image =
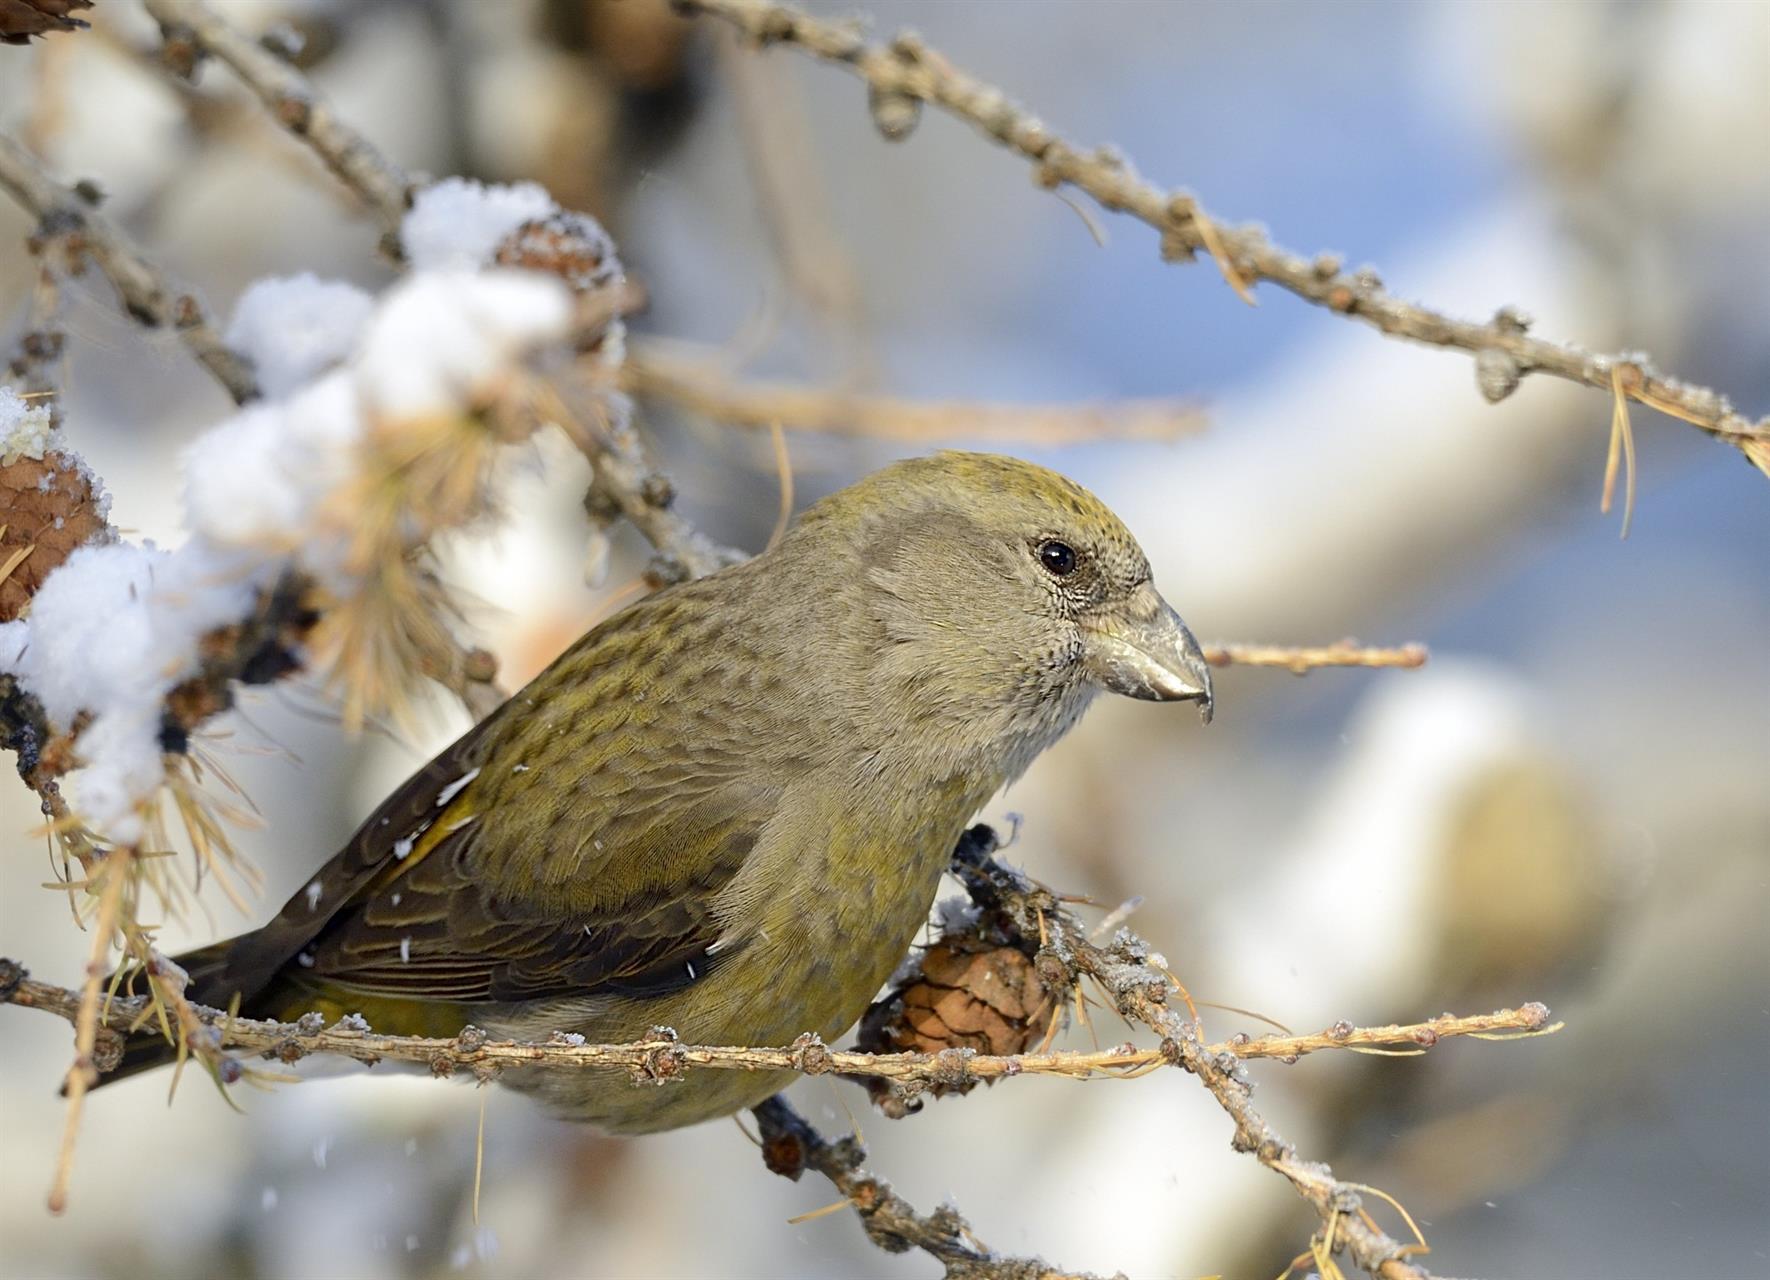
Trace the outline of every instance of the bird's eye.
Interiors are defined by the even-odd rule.
[[[1037,554],[1040,562],[1045,569],[1055,577],[1067,577],[1076,567],[1077,557],[1075,551],[1066,543],[1056,540],[1046,540],[1037,547]]]

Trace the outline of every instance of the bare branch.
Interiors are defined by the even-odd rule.
[[[202,0],[144,0],[147,11],[161,26],[164,36],[163,59],[173,72],[188,79],[206,54],[227,64],[269,111],[276,123],[306,143],[345,186],[357,195],[377,219],[384,233],[384,251],[398,259],[398,230],[413,189],[413,182],[360,132],[344,123],[302,73],[216,15]]]
[[[1020,1076],[1045,1075],[1078,1079],[1126,1076],[1172,1061],[1163,1050],[1123,1045],[1099,1051],[989,1055],[954,1049],[938,1053],[879,1054],[831,1049],[809,1034],[786,1048],[687,1045],[661,1027],[651,1039],[627,1044],[583,1044],[562,1036],[539,1042],[495,1040],[473,1026],[451,1039],[377,1034],[358,1018],[327,1025],[317,1020],[288,1023],[237,1017],[195,1004],[190,1006],[199,1024],[217,1029],[216,1047],[250,1050],[289,1064],[314,1054],[328,1054],[372,1065],[386,1060],[423,1064],[439,1076],[468,1071],[484,1079],[510,1068],[544,1067],[550,1069],[620,1068],[645,1081],[674,1080],[696,1069],[755,1071],[791,1070],[806,1075],[836,1074],[932,1085],[959,1086]],[[1417,1053],[1449,1038],[1547,1032],[1558,1029],[1541,1003],[1481,1015],[1440,1017],[1421,1023],[1359,1028],[1343,1022],[1315,1034],[1238,1037],[1204,1047],[1204,1052],[1250,1059],[1292,1060],[1318,1051],[1377,1048]],[[81,993],[20,976],[8,1001],[76,1020]],[[139,1024],[149,1005],[146,996],[113,999],[101,1022],[106,1028],[125,1029]]]
[[[38,236],[62,240],[68,260],[75,265],[89,259],[112,284],[125,311],[148,328],[171,328],[238,404],[255,398],[259,393],[250,361],[222,343],[201,302],[191,293],[176,286],[82,195],[52,180],[37,158],[11,137],[0,133],[0,189],[6,190],[22,207],[39,219]]]
[[[1073,975],[1088,975],[1113,995],[1120,1011],[1164,1035],[1160,1048],[988,1056],[954,1049],[935,1054],[876,1054],[831,1050],[809,1034],[786,1048],[689,1046],[662,1028],[646,1041],[623,1045],[583,1045],[564,1035],[539,1043],[492,1040],[472,1026],[450,1039],[379,1035],[355,1015],[326,1027],[317,1013],[290,1024],[228,1016],[224,1011],[184,1003],[179,1011],[206,1051],[245,1048],[286,1064],[319,1052],[374,1065],[386,1059],[422,1063],[437,1077],[467,1071],[484,1082],[508,1068],[625,1069],[636,1083],[676,1081],[692,1068],[868,1076],[916,1085],[952,1087],[1022,1075],[1132,1076],[1175,1064],[1199,1076],[1236,1122],[1236,1146],[1288,1177],[1363,1267],[1390,1279],[1424,1274],[1401,1260],[1406,1248],[1356,1217],[1357,1192],[1321,1165],[1301,1162],[1253,1109],[1235,1064],[1245,1058],[1275,1058],[1292,1063],[1304,1054],[1335,1049],[1421,1053],[1447,1038],[1471,1035],[1495,1039],[1551,1033],[1560,1029],[1540,1003],[1473,1017],[1444,1016],[1417,1024],[1362,1028],[1340,1022],[1319,1033],[1198,1042],[1196,1026],[1169,1009],[1170,978],[1147,964],[1141,942],[1123,931],[1110,951],[1097,948],[1055,896],[989,857],[994,837],[971,833],[954,867],[975,895],[1006,913],[1020,929],[1041,929],[1048,949]],[[892,1252],[919,1246],[946,1264],[948,1276],[1064,1277],[1038,1259],[1000,1258],[976,1240],[957,1211],[948,1207],[923,1216],[860,1166],[865,1154],[854,1139],[829,1143],[778,1097],[756,1108],[769,1169],[793,1178],[809,1166],[828,1176],[858,1213],[871,1240]],[[0,1000],[57,1014],[79,1028],[81,1052],[70,1081],[71,1125],[91,1074],[96,1036],[137,1028],[155,1007],[149,997],[118,998],[99,1006],[93,988],[82,992],[32,980],[13,962],[0,960]]]
[[[1014,404],[955,401],[919,401],[777,382],[735,380],[719,369],[715,352],[698,359],[668,352],[655,343],[631,346],[621,372],[621,386],[635,395],[668,401],[696,414],[729,425],[766,431],[776,424],[786,429],[844,436],[872,436],[916,443],[971,438],[1054,445],[1106,439],[1166,442],[1204,429],[1205,416],[1196,404],[1179,399],[1159,398],[1067,404]]]
[[[1740,449],[1761,470],[1770,476],[1770,418],[1749,421],[1718,392],[1659,375],[1643,355],[1596,355],[1529,335],[1527,319],[1508,307],[1486,322],[1465,321],[1393,297],[1372,271],[1345,272],[1340,258],[1329,253],[1308,258],[1271,243],[1261,227],[1220,224],[1184,191],[1167,191],[1141,178],[1127,158],[1109,146],[1086,153],[1058,136],[996,88],[959,69],[913,34],[901,34],[888,45],[870,44],[855,26],[824,21],[772,0],[675,0],[680,12],[721,18],[761,45],[783,43],[850,71],[868,83],[870,107],[888,138],[906,135],[904,108],[928,101],[941,106],[1034,164],[1037,184],[1053,191],[1067,183],[1085,192],[1106,210],[1127,212],[1157,231],[1164,260],[1188,261],[1201,251],[1212,256],[1232,287],[1251,303],[1251,285],[1265,280],[1332,312],[1361,320],[1389,336],[1465,351],[1476,357],[1477,384],[1490,402],[1505,398],[1526,374],[1539,372],[1609,392],[1615,382],[1626,396],[1684,421]]]
[[[855,1137],[831,1143],[793,1109],[781,1094],[752,1109],[759,1123],[764,1161],[771,1171],[796,1180],[805,1167],[813,1168],[834,1184],[857,1214],[870,1240],[883,1250],[895,1253],[918,1247],[943,1263],[947,1280],[1093,1280],[1087,1274],[1064,1271],[1035,1258],[1001,1256],[980,1242],[956,1209],[946,1205],[925,1216],[861,1166],[866,1152]]]
[[[1315,1242],[1329,1254],[1345,1247],[1357,1265],[1383,1280],[1424,1280],[1428,1273],[1407,1259],[1420,1248],[1401,1243],[1384,1233],[1363,1213],[1358,1187],[1338,1180],[1326,1164],[1302,1160],[1251,1104],[1252,1089],[1235,1054],[1201,1042],[1196,1022],[1170,1005],[1177,988],[1169,973],[1151,963],[1148,945],[1128,929],[1120,929],[1108,947],[1094,945],[1088,931],[1055,894],[993,857],[997,844],[993,830],[980,826],[969,831],[955,854],[953,871],[978,903],[1003,912],[1026,938],[1041,940],[1042,952],[1074,976],[1091,978],[1108,996],[1121,1016],[1149,1027],[1162,1037],[1161,1051],[1167,1060],[1195,1075],[1234,1122],[1232,1145],[1284,1176],[1317,1213],[1323,1226]],[[1532,1019],[1548,1017],[1542,1006],[1526,1006]]]
[[[1415,669],[1424,666],[1429,656],[1428,648],[1418,642],[1392,648],[1363,647],[1353,640],[1345,640],[1321,647],[1242,644],[1206,645],[1204,650],[1207,662],[1216,667],[1239,666],[1280,667],[1299,675],[1324,667],[1351,667]]]
[[[677,490],[667,475],[652,464],[621,393],[602,390],[593,379],[560,377],[544,395],[552,395],[554,416],[592,462],[593,474],[586,505],[592,519],[604,526],[624,516],[658,552],[646,575],[654,587],[705,575],[747,558],[744,552],[714,542],[673,509]]]

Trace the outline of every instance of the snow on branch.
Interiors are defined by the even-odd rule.
[[[278,379],[307,374],[285,398],[258,400],[198,439],[184,455],[188,539],[174,551],[120,542],[82,546],[42,584],[28,618],[0,625],[0,666],[39,701],[55,733],[75,733],[80,814],[112,842],[137,844],[145,834],[143,804],[164,779],[163,753],[172,749],[162,711],[171,693],[200,670],[202,638],[253,615],[255,604],[293,574],[311,586],[330,632],[315,641],[347,665],[347,712],[357,717],[388,699],[405,671],[432,669],[449,650],[418,608],[398,621],[409,647],[392,651],[390,670],[366,656],[389,651],[365,629],[394,630],[356,615],[424,594],[410,560],[435,528],[464,521],[483,509],[485,457],[500,438],[481,419],[503,393],[501,385],[529,354],[568,335],[572,308],[563,286],[527,272],[425,272],[395,287],[375,306],[349,292],[326,342],[312,342],[303,301],[324,309],[342,287],[283,281],[274,287],[284,326],[263,317],[249,325],[253,355],[278,360]]]

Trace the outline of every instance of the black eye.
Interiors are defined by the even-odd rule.
[[[1068,544],[1055,540],[1046,540],[1037,547],[1037,555],[1043,567],[1054,576],[1061,577],[1069,575],[1076,567],[1076,553]]]

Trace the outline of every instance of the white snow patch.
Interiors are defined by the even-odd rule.
[[[309,272],[293,276],[264,278],[253,283],[237,301],[225,341],[252,358],[260,388],[269,398],[282,398],[343,361],[351,354],[375,306],[368,293],[346,282],[323,280]]]
[[[441,808],[445,806],[451,801],[480,774],[482,768],[476,767],[441,789],[435,801],[435,807]]]
[[[325,503],[356,474],[363,424],[351,376],[343,370],[324,376],[284,401],[249,406],[200,437],[184,454],[186,518],[190,528],[224,546],[248,549],[259,555],[289,555],[336,590],[350,585],[341,578],[349,531],[343,520],[324,512]]]
[[[570,293],[558,279],[518,270],[422,272],[390,290],[366,332],[354,371],[365,410],[394,417],[416,417],[457,412],[476,401],[522,352],[566,336],[571,316]]]
[[[175,556],[148,544],[89,545],[78,549],[39,587],[29,620],[0,629],[0,665],[17,676],[57,726],[66,729],[83,710],[94,717],[76,739],[76,752],[85,766],[73,779],[80,814],[111,839],[134,843],[144,834],[135,806],[164,780],[159,734],[162,700],[175,685],[196,671],[199,636],[247,612],[259,580],[251,567],[197,540]]]
[[[402,223],[401,242],[409,263],[419,271],[489,265],[500,242],[524,223],[544,219],[558,210],[551,196],[539,184],[489,185],[454,176],[420,191]]]

